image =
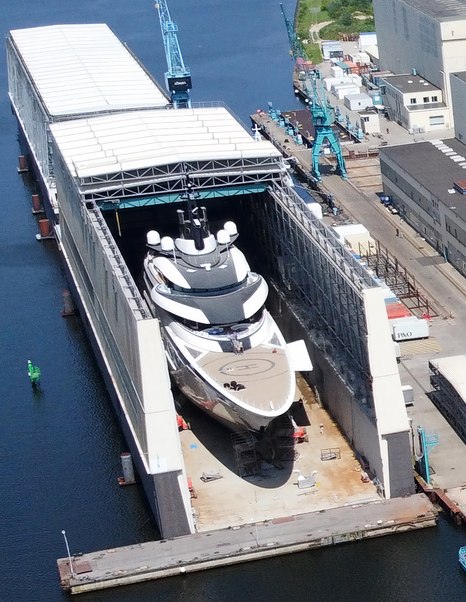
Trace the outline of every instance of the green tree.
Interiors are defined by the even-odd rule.
[[[347,28],[351,27],[351,24],[352,26],[354,20],[351,12],[345,12],[347,11],[343,12],[338,20],[342,27]]]

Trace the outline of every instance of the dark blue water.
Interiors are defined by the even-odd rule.
[[[119,454],[126,448],[78,318],[61,318],[62,290],[67,286],[54,244],[36,242],[37,223],[30,210],[31,182],[16,173],[18,149],[15,123],[8,104],[5,58],[2,53],[0,75],[0,318],[0,602],[52,602],[68,598],[60,589],[54,560],[66,554],[61,529],[66,529],[72,552],[89,551],[152,539],[158,535],[140,491],[136,487],[120,489],[116,481],[120,473]],[[438,529],[328,549],[78,597],[83,601],[211,601],[274,600],[357,601],[466,600],[466,577],[457,566],[457,548],[466,542],[465,532],[442,520]],[[271,101],[279,108],[290,109],[298,106],[292,92],[288,44],[278,2],[267,0],[190,0],[170,0],[170,10],[179,27],[179,37],[186,64],[191,67],[194,85],[193,100],[224,100],[245,123],[249,114]],[[133,50],[159,81],[163,81],[165,62],[157,14],[150,0],[55,0],[2,2],[0,27],[3,38],[9,29],[70,22],[106,22]],[[41,394],[33,394],[27,377],[26,362],[30,358],[43,369]],[[290,17],[294,12],[294,0],[283,1]]]

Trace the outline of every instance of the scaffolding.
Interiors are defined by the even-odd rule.
[[[296,449],[297,440],[295,436],[295,429],[288,415],[286,414],[275,419],[273,425],[272,443],[274,452],[274,457],[276,461],[294,461],[300,456]]]
[[[252,200],[248,208],[255,218],[250,220],[254,240],[258,241],[257,247],[267,250],[263,258],[271,277],[286,297],[286,301],[308,331],[314,343],[337,367],[340,374],[353,391],[358,402],[363,406],[370,418],[374,420],[372,384],[367,345],[367,329],[363,297],[363,289],[378,287],[377,283],[367,270],[338,239],[335,233],[303,206],[295,192],[274,183],[266,203]]]
[[[240,432],[232,433],[231,437],[234,453],[237,474],[241,477],[256,475],[259,471],[259,464],[256,452],[256,441],[253,435],[248,431]]]
[[[359,254],[366,263],[369,268],[383,281],[413,314],[419,317],[431,318],[439,315],[433,304],[429,300],[420,290],[414,277],[410,274],[406,268],[399,263],[397,258],[392,255],[379,241],[375,241],[375,245],[371,244],[365,246],[359,245]]]

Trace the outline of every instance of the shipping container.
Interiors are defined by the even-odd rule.
[[[344,103],[347,108],[353,111],[357,111],[364,110],[373,105],[372,99],[369,95],[362,93],[358,93],[354,94],[346,94],[344,98]]]
[[[337,86],[333,86],[333,92],[339,100],[343,100],[346,95],[357,94],[361,91],[357,85],[351,84],[344,84]]]
[[[343,75],[340,76],[324,78],[323,82],[324,86],[327,91],[331,91],[334,85],[350,84],[354,83],[351,77]]]
[[[340,78],[344,76],[344,74],[342,68],[337,65],[333,65],[330,70],[332,79],[333,78]]]
[[[399,341],[412,340],[424,338],[428,338],[429,334],[429,323],[424,319],[420,319],[413,316],[412,317],[393,320],[391,322],[393,337],[394,341]]]

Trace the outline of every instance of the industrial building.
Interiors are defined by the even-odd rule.
[[[462,274],[466,274],[466,211],[464,205],[466,164],[466,35],[466,2],[442,2],[411,0],[394,0],[390,3],[374,0],[374,9],[376,18],[381,61],[383,67],[399,73],[405,71],[410,75],[383,76],[384,101],[388,108],[390,116],[414,134],[455,127],[455,138],[380,148],[380,161],[384,194],[389,195],[403,218],[448,261]]]
[[[431,396],[434,403],[442,413],[463,441],[466,441],[466,356],[464,355],[436,358],[429,361],[429,365],[430,383],[432,388],[432,392]]]
[[[412,133],[432,131],[436,129],[446,129],[450,128],[449,115],[449,110],[443,101],[443,91],[415,73],[409,75],[396,75],[384,77],[383,84],[384,104],[390,118]]]
[[[334,60],[343,59],[344,53],[343,48],[341,42],[332,40],[325,40],[321,42],[321,49],[324,60]]]
[[[466,274],[466,205],[465,201],[466,185],[466,146],[456,139],[444,140],[435,140],[413,144],[387,147],[379,149],[384,192],[390,195],[401,216],[424,238],[463,274]]]
[[[374,0],[373,3],[381,70],[388,70],[396,74],[408,74],[414,71],[443,92],[443,101],[448,109],[448,117],[445,121],[445,127],[453,127],[453,113],[450,82],[450,74],[464,71],[466,67],[466,3],[457,1],[419,0]]]

